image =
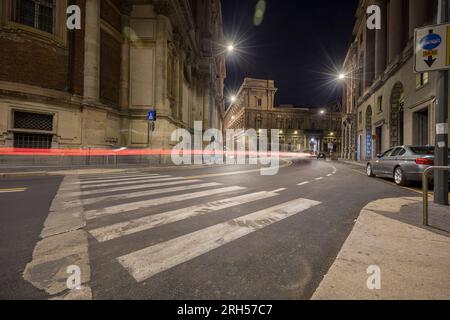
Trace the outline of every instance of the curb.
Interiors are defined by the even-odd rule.
[[[0,173],[0,179],[16,178],[33,177],[39,177],[48,176],[49,174],[49,172],[44,171],[41,171],[37,172],[22,172],[4,173]]]
[[[348,161],[339,159],[338,162],[350,165],[354,165],[362,167],[366,168],[366,164],[354,161]]]

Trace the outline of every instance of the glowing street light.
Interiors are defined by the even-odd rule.
[[[233,104],[236,100],[236,96],[231,96],[230,99],[230,100]]]
[[[320,112],[320,115],[324,115],[325,114],[325,110],[321,109],[323,110],[320,110],[319,114]]]
[[[229,44],[227,47],[227,51],[230,53],[231,53],[235,50],[235,46],[233,44]]]
[[[341,81],[346,79],[346,75],[344,73],[340,73],[338,76],[338,80],[340,80]]]

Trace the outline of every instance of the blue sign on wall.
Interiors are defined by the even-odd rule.
[[[372,137],[371,133],[367,133],[366,136],[366,159],[371,159],[372,157]]]
[[[420,45],[422,49],[427,50],[432,50],[438,47],[442,43],[442,39],[440,35],[433,33],[431,33],[427,35],[420,40]]]
[[[157,111],[153,109],[148,112],[148,118],[147,116],[148,121],[156,121],[157,119]]]

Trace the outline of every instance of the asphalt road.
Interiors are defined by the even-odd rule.
[[[87,221],[91,275],[90,284],[94,299],[309,299],[332,264],[353,226],[361,209],[372,200],[402,196],[418,196],[412,191],[398,187],[389,181],[366,178],[363,168],[335,162],[296,159],[291,166],[282,168],[276,176],[261,176],[257,168],[248,166],[231,166],[184,170],[179,169],[142,174],[125,173],[90,176],[80,176],[81,196]],[[0,297],[42,298],[19,278],[30,257],[50,204],[61,179],[55,177],[18,180],[1,180],[1,188],[28,187],[26,192],[0,194],[2,206],[2,243],[8,243],[2,250],[1,280]]]
[[[38,240],[51,203],[59,187],[62,177],[38,177],[40,178],[0,179],[0,285],[0,300],[9,299],[46,299],[48,295],[36,289],[21,277],[27,263],[31,261],[34,248]]]

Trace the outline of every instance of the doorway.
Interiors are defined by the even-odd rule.
[[[418,112],[415,112],[413,116],[413,127],[414,125],[413,134],[413,141],[415,145],[425,146],[430,144],[429,133],[429,112],[428,107]]]

